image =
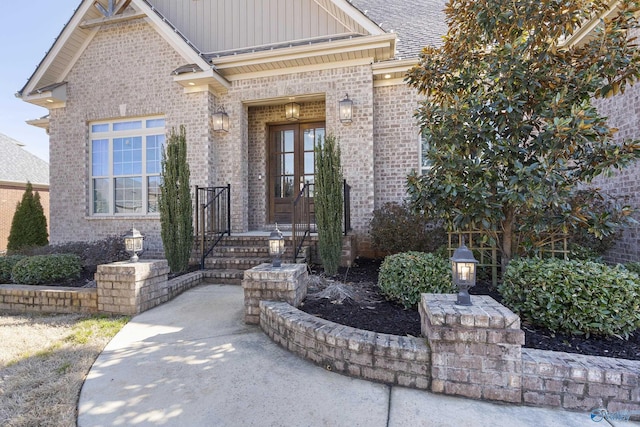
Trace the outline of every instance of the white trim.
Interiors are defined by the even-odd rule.
[[[351,39],[308,45],[297,46],[284,49],[277,49],[266,51],[212,58],[211,62],[220,70],[231,68],[300,59],[319,56],[353,52],[370,49],[382,49],[386,48],[393,49],[396,38],[396,34],[384,34],[377,36],[371,36],[359,37]]]
[[[72,59],[68,64],[66,68],[64,69],[62,77],[60,80],[65,80],[68,75],[88,46],[91,43],[98,32],[100,28],[94,28],[89,36],[85,40],[75,54]]]
[[[235,74],[227,76],[227,79],[231,82],[255,78],[270,77],[292,74],[326,70],[354,66],[370,65],[374,59],[369,57],[351,60],[347,60],[338,62],[323,63],[303,66],[284,68],[269,70]]]
[[[36,85],[37,85],[55,60],[55,59],[66,44],[69,38],[80,24],[85,15],[94,2],[89,0],[82,3],[78,8],[69,22],[64,28],[62,32],[58,37],[51,48],[47,53],[45,57],[23,90],[23,96],[37,89]],[[57,80],[62,81],[67,76],[63,76]]]
[[[359,25],[361,26],[372,35],[385,34],[385,31],[373,21],[365,15],[358,9],[346,0],[328,0],[341,9],[352,19]],[[321,0],[314,0],[319,6],[329,13],[326,7],[321,4]],[[334,17],[338,22],[342,22],[335,17]]]
[[[382,87],[395,86],[404,85],[408,84],[404,81],[404,78],[391,78],[389,79],[374,79],[373,84],[374,88],[377,87]]]

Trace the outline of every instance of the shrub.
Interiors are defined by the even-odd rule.
[[[71,254],[77,255],[81,260],[83,267],[91,270],[95,270],[95,266],[114,262],[127,260],[130,258],[130,254],[126,252],[123,239],[119,236],[112,236],[98,241],[88,242],[69,242],[61,244],[26,249],[19,251],[25,255]]]
[[[34,196],[31,183],[27,183],[27,186],[21,200],[17,205],[12,221],[7,245],[7,249],[12,252],[27,247],[42,246],[48,244],[47,222],[40,200],[40,196],[37,191]]]
[[[640,277],[620,266],[614,267],[588,261],[566,261],[554,259],[543,260],[534,258],[514,260],[509,263],[499,289],[507,306],[535,325],[545,327],[553,331],[576,335],[601,335],[626,337],[640,327]]]
[[[22,255],[11,255],[5,256],[0,257],[0,283],[11,283],[11,274],[13,268],[17,262],[25,257]]]
[[[415,213],[405,204],[387,203],[378,209],[374,210],[372,219],[370,223],[370,231],[373,247],[385,254],[392,254],[412,251],[425,252],[433,252],[442,246],[447,244],[446,233],[442,227],[432,222],[423,214]]]
[[[315,192],[314,196],[315,214],[318,232],[318,251],[326,273],[332,275],[336,274],[340,263],[342,247],[343,191],[343,179],[341,167],[341,155],[339,143],[334,135],[328,134],[323,142],[320,138],[315,146]]]
[[[193,209],[189,183],[190,177],[190,171],[187,157],[186,126],[181,125],[178,134],[172,127],[162,159],[162,183],[160,187],[159,207],[161,226],[161,237],[165,253],[171,272],[179,273],[187,270],[193,242]]]
[[[624,264],[624,267],[631,272],[638,274],[640,277],[640,262],[630,262]]]
[[[49,255],[38,255],[24,258],[15,264],[12,271],[12,282],[21,284],[34,285],[59,282],[78,277],[82,269],[81,259],[77,256],[72,254],[53,254]]]
[[[432,254],[413,251],[387,256],[384,260],[380,268],[378,282],[381,292],[387,299],[399,302],[406,308],[416,307],[419,302],[421,293],[452,293],[456,292],[451,279],[451,269],[448,261]]]

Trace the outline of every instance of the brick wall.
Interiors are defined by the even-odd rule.
[[[192,185],[205,185],[209,180],[212,138],[209,128],[209,116],[214,104],[212,95],[205,93],[185,94],[182,87],[174,82],[171,72],[185,62],[149,25],[140,20],[103,26],[80,56],[68,76],[68,99],[65,107],[51,110],[50,148],[51,242],[58,243],[80,239],[88,241],[97,240],[113,235],[122,235],[133,226],[146,235],[145,246],[149,253],[162,253],[158,215],[100,218],[90,217],[90,185],[88,125],[91,121],[121,118],[121,105],[126,110],[125,117],[160,115],[166,116],[167,130],[182,124],[186,126]]]
[[[0,255],[6,251],[12,222],[16,209],[17,205],[21,200],[27,186],[0,185]],[[47,220],[47,227],[49,228],[50,221],[49,210],[49,192],[48,188],[43,188],[38,186],[34,186],[34,193],[38,191],[45,216]]]
[[[31,312],[76,313],[96,313],[98,309],[97,289],[93,288],[70,288],[64,287],[54,288],[43,286],[17,285],[0,285],[0,311],[17,312]]]
[[[374,88],[374,133],[375,207],[379,208],[384,204],[390,202],[399,202],[406,198],[406,177],[413,170],[419,171],[420,166],[419,151],[419,130],[416,120],[413,115],[418,106],[418,95],[416,91],[406,85],[389,86]]]

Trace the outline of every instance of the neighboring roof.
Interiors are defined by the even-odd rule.
[[[442,37],[446,34],[448,29],[444,12],[446,0],[423,0],[419,1],[399,0],[349,0],[351,4],[360,10],[369,18],[387,32],[395,32],[398,36],[396,47],[397,52],[396,59],[405,59],[409,57],[416,57],[424,46],[429,45],[439,47],[442,43]]]
[[[23,149],[24,144],[1,133],[0,134],[0,158],[4,159],[0,163],[0,182],[5,183],[18,183],[25,184],[30,181],[33,185],[49,185],[49,164],[43,160]]]

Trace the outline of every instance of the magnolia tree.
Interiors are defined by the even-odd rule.
[[[592,211],[590,202],[572,196],[578,186],[613,168],[623,167],[640,154],[639,141],[613,142],[614,131],[592,104],[592,99],[621,93],[638,78],[640,57],[628,30],[637,25],[634,14],[640,8],[637,1],[620,1],[616,12],[601,20],[588,36],[577,41],[578,32],[587,24],[607,15],[609,2],[580,0],[576,1],[449,0],[445,10],[450,28],[441,48],[423,48],[419,63],[409,71],[408,84],[425,96],[416,115],[429,144],[426,155],[432,166],[429,174],[408,176],[408,192],[414,208],[428,211],[444,219],[450,227],[482,229],[495,241],[501,252],[504,266],[522,246],[547,233],[567,232],[582,226],[598,237],[609,235],[631,210],[624,208],[619,219],[607,213]]]

